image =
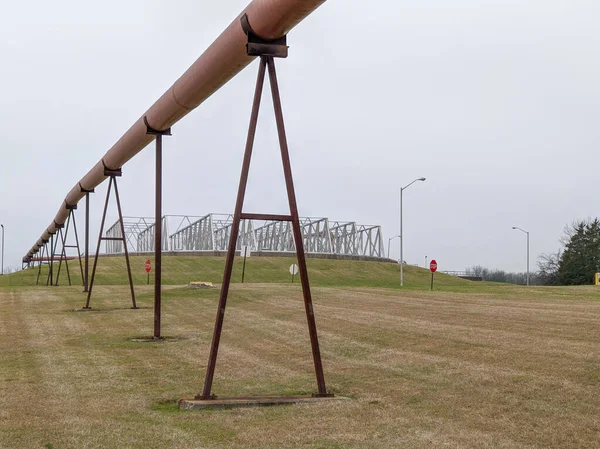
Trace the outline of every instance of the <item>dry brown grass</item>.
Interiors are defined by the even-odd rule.
[[[85,301],[78,288],[20,288],[0,290],[0,448],[186,448],[219,447],[260,448],[296,447],[311,448],[428,448],[432,447],[511,448],[587,448],[600,446],[600,299],[592,288],[564,289],[486,288],[485,293],[411,292],[363,288],[314,288],[316,311],[328,388],[353,400],[339,403],[181,413],[176,406],[177,398],[190,397],[201,390],[216,307],[217,291],[175,289],[165,292],[164,334],[182,339],[159,343],[131,342],[129,338],[150,335],[152,323],[151,296],[147,286],[138,299],[143,310],[130,310],[126,287],[98,286],[93,302],[95,312],[75,312]],[[213,392],[220,395],[308,394],[316,390],[300,291],[297,285],[233,285]]]

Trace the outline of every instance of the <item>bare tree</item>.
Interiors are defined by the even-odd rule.
[[[558,280],[558,273],[560,264],[561,256],[561,251],[559,250],[555,253],[545,253],[540,256],[537,263],[538,267],[540,280],[543,285],[556,285]],[[565,237],[566,235],[566,229],[565,231]]]
[[[2,273],[6,274],[15,273],[13,272],[21,271],[21,267],[19,266],[6,266],[8,267],[4,267],[4,272]]]

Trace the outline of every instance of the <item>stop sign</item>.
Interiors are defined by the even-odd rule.
[[[148,259],[145,263],[145,269],[146,273],[150,273],[151,269],[151,261],[149,260]]]
[[[433,273],[437,271],[437,263],[435,259],[432,259],[430,263],[430,271]]]

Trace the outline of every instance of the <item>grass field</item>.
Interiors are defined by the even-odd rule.
[[[399,264],[379,262],[368,263],[356,261],[317,259],[308,258],[307,262],[311,283],[320,286],[346,286],[397,287],[399,282]],[[209,257],[178,256],[163,258],[163,285],[180,285],[195,281],[205,281],[220,283],[223,277],[224,257]],[[278,283],[291,283],[291,276],[288,270],[290,265],[297,262],[295,258],[273,257],[249,257],[246,264],[245,282]],[[125,260],[123,256],[99,258],[95,283],[99,284],[116,285],[124,285],[128,283]],[[0,277],[0,286],[35,286],[38,268],[12,274],[11,276]],[[405,270],[405,287],[423,288],[429,287],[430,277],[429,272],[409,265]],[[144,264],[148,257],[131,257],[132,272],[134,284],[145,285],[147,281]],[[474,287],[473,283],[437,272],[436,281],[441,285],[467,288]],[[81,283],[78,261],[70,261],[69,265],[73,283]],[[235,260],[232,282],[241,282],[242,261],[238,256]],[[65,269],[63,264],[59,280],[61,285],[68,285]],[[49,268],[44,264],[40,279],[45,284]],[[94,259],[90,259],[90,273],[91,273]],[[148,258],[154,263],[153,257]]]
[[[137,285],[139,310],[129,310],[128,288],[118,259],[106,260],[92,302],[93,312],[77,312],[85,300],[80,287],[31,287],[32,273],[26,272],[2,277],[0,292],[0,448],[268,448],[291,447],[314,448],[587,448],[600,447],[600,297],[595,287],[531,288],[475,283],[440,276],[436,291],[428,292],[428,273],[410,267],[405,291],[397,288],[397,266],[390,264],[309,260],[316,316],[328,389],[351,400],[334,403],[196,412],[179,412],[176,400],[196,395],[202,388],[219,290],[190,290],[180,285],[193,280],[219,281],[223,261],[175,258],[166,260],[163,331],[170,341],[146,343],[129,339],[152,334],[152,286]],[[311,394],[316,388],[300,287],[279,271],[289,266],[290,259],[255,259],[246,276],[252,283],[232,285],[213,390],[216,395],[280,395]],[[136,282],[145,283],[140,259]]]

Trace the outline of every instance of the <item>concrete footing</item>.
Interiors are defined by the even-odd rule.
[[[225,398],[217,397],[213,399],[181,399],[179,402],[179,409],[185,410],[222,409],[236,407],[249,407],[268,406],[307,403],[321,403],[344,400],[348,400],[348,398],[335,396],[327,397],[297,396],[278,396],[276,397],[241,397]]]

